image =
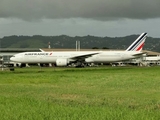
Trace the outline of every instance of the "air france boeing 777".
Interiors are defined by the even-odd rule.
[[[53,63],[57,65],[55,66],[66,66],[73,63],[81,63],[79,64],[88,63],[110,63],[117,62],[130,59],[136,58],[142,56],[144,53],[141,51],[144,45],[147,34],[148,33],[143,33],[124,51],[69,51],[51,52],[25,52],[16,54],[9,59],[12,61],[18,63]]]

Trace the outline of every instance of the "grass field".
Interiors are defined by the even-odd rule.
[[[29,68],[16,68],[15,71],[0,71],[0,119],[3,120],[160,120],[160,67],[98,67],[96,68]]]

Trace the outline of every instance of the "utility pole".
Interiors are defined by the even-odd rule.
[[[76,51],[80,51],[80,41],[76,41]]]
[[[50,49],[51,48],[50,43],[49,41],[48,43],[48,48]]]

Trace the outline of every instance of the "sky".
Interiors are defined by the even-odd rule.
[[[90,35],[102,37],[108,36],[109,37],[120,37],[127,36],[133,34],[140,34],[143,32],[147,32],[149,36],[153,37],[160,38],[160,0],[0,0],[0,38],[3,38],[4,36],[17,35],[26,35],[30,36],[34,35],[53,36],[61,35],[76,36],[83,36]]]

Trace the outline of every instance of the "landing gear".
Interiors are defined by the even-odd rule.
[[[85,67],[85,63],[78,61],[68,64],[69,68],[70,67],[80,68]]]
[[[84,63],[80,62],[75,63],[76,67],[75,65],[76,68],[81,68],[85,67]]]

